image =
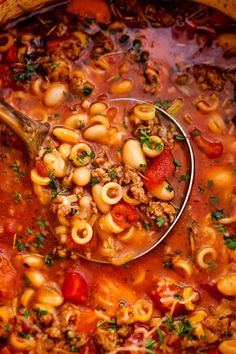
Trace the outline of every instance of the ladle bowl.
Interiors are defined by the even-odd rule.
[[[180,207],[179,207],[174,220],[168,227],[164,228],[162,234],[150,245],[149,245],[140,252],[129,257],[124,258],[115,257],[107,259],[103,258],[99,258],[85,251],[79,251],[79,256],[93,262],[104,263],[111,263],[117,265],[142,257],[155,248],[165,239],[178,222],[187,204],[192,188],[194,176],[194,156],[191,144],[188,136],[178,121],[171,115],[157,105],[153,104],[154,106],[160,117],[160,120],[163,124],[162,120],[175,127],[176,131],[181,135],[181,147],[183,150],[186,157],[188,174],[189,178],[186,182],[184,193]],[[4,99],[0,97],[0,119],[6,123],[25,143],[31,159],[35,160],[40,149],[50,130],[50,123],[41,123],[30,118],[7,103]],[[110,103],[125,104],[125,107],[132,105],[143,103],[152,104],[152,103],[143,100],[132,98],[116,98],[108,100]]]

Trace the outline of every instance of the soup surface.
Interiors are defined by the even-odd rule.
[[[236,239],[235,234],[236,212],[235,203],[236,149],[235,126],[235,23],[217,11],[198,4],[177,2],[175,8],[168,0],[158,3],[129,1],[73,1],[9,26],[0,32],[0,94],[6,101],[37,121],[50,123],[51,129],[35,161],[30,161],[23,143],[5,124],[0,125],[0,175],[1,179],[0,224],[0,353],[111,353],[236,353]],[[185,212],[168,237],[155,249],[140,259],[130,260],[155,243],[176,218],[190,180],[190,171],[185,138],[172,123],[159,114],[153,104],[163,108],[177,119],[190,139],[195,154],[195,175],[194,184]],[[111,265],[88,261],[82,257],[115,263]],[[147,103],[139,103],[125,98],[137,98]]]

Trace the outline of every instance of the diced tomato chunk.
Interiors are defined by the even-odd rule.
[[[166,176],[172,176],[174,173],[175,168],[174,167],[173,158],[170,149],[166,147],[161,154],[152,159],[150,166],[148,167],[146,171],[144,180],[144,184],[147,189],[152,189],[165,180]]]
[[[125,228],[129,227],[134,223],[139,220],[140,216],[138,212],[135,207],[125,202],[119,202],[119,203],[115,205],[111,211],[112,216],[115,223],[121,227]]]
[[[38,161],[37,161],[36,165],[36,169],[39,175],[43,177],[47,177],[48,175],[48,171],[47,166],[44,161],[40,160]]]
[[[88,285],[86,281],[82,275],[80,273],[76,272],[70,272],[66,274],[62,287],[62,293],[66,301],[76,304],[82,304],[87,302],[88,298]]]
[[[201,132],[197,129],[194,129],[190,134],[191,137],[194,142],[201,152],[202,151],[205,155],[205,156],[211,159],[218,158],[222,155],[223,151],[223,144],[219,141],[210,141],[203,137]]]
[[[105,1],[106,0],[79,0],[81,1],[75,0],[71,0],[67,8],[68,11],[77,15],[81,17],[94,18],[99,22],[103,23],[107,23],[110,21],[111,15],[109,8]]]
[[[7,64],[0,64],[0,88],[9,88],[15,89],[16,87],[16,83],[12,75],[12,72],[10,66]]]
[[[166,311],[170,311],[175,300],[175,296],[182,296],[182,288],[174,284],[169,283],[168,279],[166,282],[160,285],[153,291],[152,296],[156,308],[163,312],[163,315]],[[186,309],[184,305],[185,304],[177,303],[174,310],[174,315],[181,315],[185,313],[186,313]]]
[[[5,299],[13,298],[17,289],[16,278],[17,280],[17,273],[11,262],[12,251],[4,246],[0,244],[0,257],[1,261],[0,266],[0,285],[1,283],[0,292],[0,300]]]
[[[5,60],[8,63],[13,63],[17,61],[18,59],[18,47],[14,44],[8,51],[6,55]]]

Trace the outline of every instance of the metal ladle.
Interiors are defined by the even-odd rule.
[[[25,143],[31,159],[34,160],[38,154],[39,150],[47,136],[50,129],[50,123],[41,123],[30,118],[13,107],[9,104],[0,96],[0,119],[6,123]],[[177,120],[163,109],[156,105],[154,105],[156,110],[161,114],[162,119],[165,119],[169,122],[174,125],[177,130],[183,137],[182,143],[187,155],[187,162],[189,178],[186,186],[183,200],[174,221],[169,226],[169,227],[163,230],[163,234],[149,247],[138,254],[133,256],[129,261],[144,256],[162,242],[178,222],[185,208],[191,192],[194,176],[194,157],[193,152],[189,138]],[[90,261],[102,263],[110,263],[119,265],[123,263],[119,258],[107,259],[101,258],[94,258],[90,253],[90,256],[80,251],[80,256]],[[131,98],[116,98],[108,100],[111,102],[123,102],[128,104],[131,103],[137,104],[138,103],[150,103],[142,100]]]

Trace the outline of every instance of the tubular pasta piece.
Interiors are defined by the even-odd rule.
[[[183,260],[179,260],[175,262],[174,265],[175,268],[179,268],[183,270],[186,274],[186,275],[191,276],[192,274],[192,268],[191,266],[187,261]]]
[[[101,190],[101,197],[104,203],[111,205],[116,204],[121,200],[123,192],[122,191],[122,187],[117,183],[113,182],[109,182],[104,185]]]
[[[216,250],[212,247],[207,247],[205,248],[204,248],[197,253],[196,259],[197,263],[201,268],[206,269],[209,267],[209,263],[206,263],[205,258],[207,256],[211,256],[211,258],[216,259]]]
[[[31,171],[31,180],[34,181],[32,182],[41,186],[46,186],[50,184],[50,178],[48,177],[43,177],[40,175],[38,173],[36,169],[37,168],[33,168]]]
[[[72,228],[71,235],[74,242],[82,245],[88,243],[92,238],[93,234],[93,230],[90,224],[86,223],[86,222],[81,220],[77,220],[73,226]]]

